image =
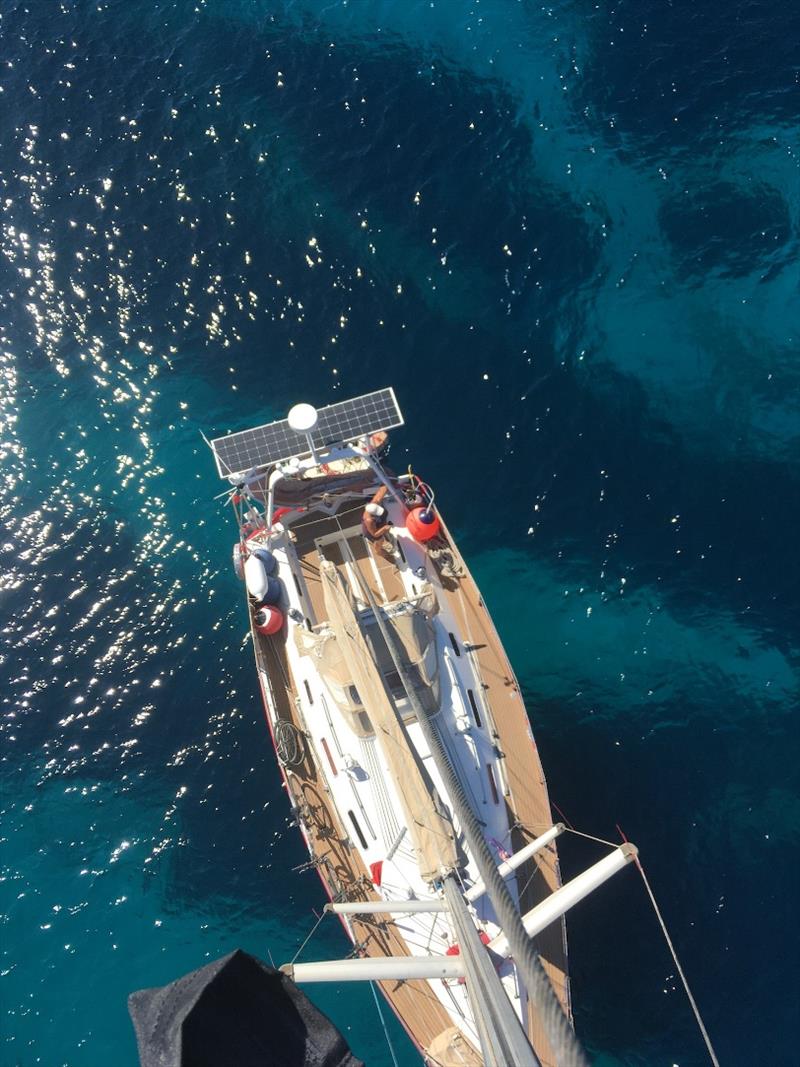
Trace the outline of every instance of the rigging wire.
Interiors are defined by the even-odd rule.
[[[690,989],[689,984],[678,957],[661,912],[638,855],[635,855],[634,861],[643,881],[644,885],[679,975],[702,1036],[713,1067],[719,1067],[719,1061],[700,1013],[699,1008]],[[624,840],[628,841],[621,829],[616,826]]]
[[[688,999],[703,1039],[713,1067],[719,1067],[719,1061],[696,1002],[690,988],[684,971],[678,957],[661,912],[638,855],[633,856],[635,864],[641,876],[647,893]],[[615,849],[619,847],[616,843],[575,829],[572,825],[568,824],[563,831]],[[568,822],[563,812],[553,802],[553,806],[563,819]],[[627,838],[619,826],[616,827],[625,842]],[[521,828],[531,832],[529,828],[520,823]]]
[[[311,939],[319,926],[325,917],[326,913],[323,911],[321,915],[317,918],[317,922],[300,946],[291,961],[292,966],[296,962],[300,954]]]
[[[561,817],[566,826],[572,829],[572,824],[555,802],[551,797],[550,801],[551,805]]]
[[[370,982],[370,986],[381,1023],[386,1041],[392,1060],[394,1067],[400,1067],[390,1038],[390,1037],[374,982]]]
[[[565,832],[605,845],[613,849],[617,849],[619,846],[618,844],[575,829],[571,826],[565,827]]]

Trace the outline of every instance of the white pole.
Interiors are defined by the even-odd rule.
[[[403,826],[387,852],[385,858],[385,862],[389,862],[393,858],[401,844],[407,828]]]
[[[460,956],[411,956],[407,957],[369,957],[357,959],[290,964],[283,965],[280,970],[296,982],[327,982],[435,979],[451,979],[463,977],[465,973],[464,963]]]
[[[317,452],[313,442],[312,434],[309,431],[306,436],[307,441],[312,458],[317,466],[322,466],[322,461],[318,453]]]
[[[267,542],[269,545],[272,535],[272,518],[274,507],[274,502],[275,486],[283,477],[282,471],[276,469],[271,474],[268,481],[268,492],[266,504],[266,522]]]
[[[638,853],[636,846],[626,842],[581,874],[564,885],[535,907],[523,917],[523,923],[529,936],[534,937],[568,910],[633,860]],[[509,955],[508,941],[504,934],[500,934],[487,946],[498,955],[505,957]]]
[[[443,889],[451,915],[466,973],[466,990],[480,1041],[483,1060],[486,1065],[525,1067],[540,1067],[540,1062],[531,1046],[519,1015],[495,968],[490,955],[486,952],[455,876],[451,875],[444,880]]]
[[[403,508],[407,508],[405,501],[385,475],[379,462],[371,456],[368,450],[362,449],[355,445],[351,445],[352,451],[366,460],[373,472],[379,480],[388,490],[390,494]]]
[[[505,878],[523,863],[545,847],[565,830],[564,823],[557,823],[549,829],[498,866],[498,872],[501,877]],[[465,893],[465,898],[472,903],[486,893],[486,888],[484,882],[480,880]]]
[[[422,912],[426,913],[443,912],[447,911],[447,906],[444,900],[432,899],[434,900],[380,901],[331,903],[326,904],[324,910],[337,914],[402,914]]]

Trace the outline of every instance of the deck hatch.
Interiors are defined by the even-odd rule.
[[[491,764],[487,764],[486,766],[488,778],[494,803],[495,805],[499,804],[499,796],[493,772]]]
[[[476,725],[479,729],[482,725],[482,721],[477,706],[473,690],[468,688],[468,697]]]
[[[246,430],[215,438],[211,443],[220,477],[242,476],[255,468],[263,468],[296,456],[310,455],[306,435],[292,431],[287,418]],[[310,434],[314,447],[321,450],[330,445],[354,440],[365,435],[402,426],[404,421],[392,388],[387,388],[318,409],[316,426]]]

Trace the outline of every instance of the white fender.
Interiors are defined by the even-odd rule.
[[[258,601],[262,600],[267,591],[268,585],[268,576],[263,562],[257,556],[250,554],[244,564],[244,574],[247,588],[250,595]]]

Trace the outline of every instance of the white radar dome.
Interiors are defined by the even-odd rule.
[[[288,414],[287,420],[291,429],[296,432],[306,434],[313,430],[317,423],[318,415],[317,411],[312,405],[305,403],[301,403],[292,407]]]

